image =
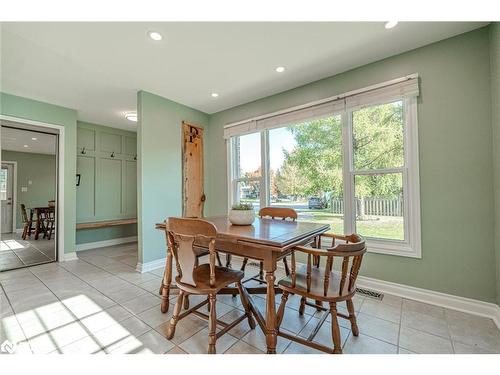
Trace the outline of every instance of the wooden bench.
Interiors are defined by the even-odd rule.
[[[76,224],[76,228],[77,230],[86,229],[91,229],[100,228],[111,227],[115,226],[133,224],[137,224],[137,218],[132,218],[130,219],[122,219],[114,220],[102,221],[94,222],[78,223]]]

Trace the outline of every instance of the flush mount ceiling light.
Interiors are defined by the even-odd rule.
[[[389,21],[385,24],[385,28],[387,29],[391,29],[395,27],[398,23],[398,21]]]
[[[29,146],[26,144],[23,145],[24,148],[28,148]]]
[[[211,92],[211,96],[214,98],[216,98],[220,95],[218,93],[214,92],[212,94]]]
[[[278,67],[274,70],[279,73],[281,73],[285,71],[285,67],[281,66]]]
[[[151,39],[155,41],[160,41],[162,40],[162,36],[159,32],[153,31],[148,32],[148,34]]]
[[[137,114],[135,113],[127,113],[129,114],[125,114],[125,118],[130,121],[135,122],[137,122]]]
[[[35,137],[30,138],[34,141],[37,141],[37,138]]]

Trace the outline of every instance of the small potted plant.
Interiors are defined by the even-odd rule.
[[[251,225],[255,219],[255,215],[253,205],[250,203],[238,203],[233,206],[229,213],[229,218],[230,222],[234,225]]]

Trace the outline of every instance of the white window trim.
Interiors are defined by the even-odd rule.
[[[342,129],[343,174],[344,184],[344,233],[353,233],[355,229],[355,215],[353,215],[354,193],[354,176],[358,174],[370,174],[374,171],[353,171],[352,154],[352,111],[358,108],[385,103],[403,98],[405,116],[404,139],[405,165],[401,168],[393,168],[375,171],[384,173],[391,172],[403,173],[405,241],[383,239],[367,238],[368,252],[415,258],[422,258],[421,243],[420,181],[419,171],[417,97],[413,96],[404,98],[398,96],[391,99],[387,97],[377,98],[359,107],[352,107],[341,112],[331,113],[341,115]],[[261,207],[268,205],[270,196],[269,187],[267,183],[269,162],[268,153],[269,146],[268,141],[268,135],[269,129],[261,130],[261,164],[262,176],[258,178],[261,182],[261,192],[260,199]],[[233,162],[232,138],[226,139],[227,151],[228,211],[234,202],[234,182],[242,179],[233,180]]]

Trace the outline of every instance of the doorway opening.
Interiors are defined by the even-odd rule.
[[[2,120],[1,124],[1,154],[0,187],[1,209],[0,238],[0,272],[20,268],[58,261],[58,238],[59,234],[58,201],[59,130]]]

